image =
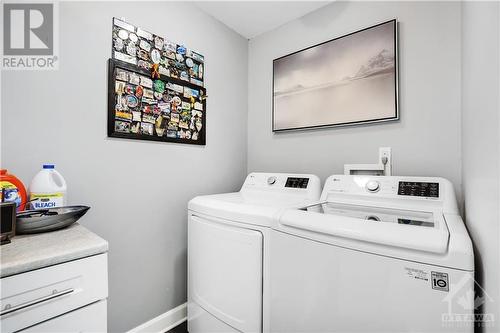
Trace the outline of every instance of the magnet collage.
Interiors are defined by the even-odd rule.
[[[113,58],[109,60],[108,105],[108,136],[114,137],[205,145],[206,91],[203,85],[204,57],[200,54],[120,20],[113,18]]]

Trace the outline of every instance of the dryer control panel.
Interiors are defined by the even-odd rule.
[[[314,200],[318,200],[321,192],[321,184],[320,180],[317,176],[310,174],[296,174],[274,173],[250,173],[247,177],[240,191],[260,191],[286,194],[290,194],[307,198]]]
[[[285,187],[290,188],[299,188],[303,189],[307,188],[309,182],[309,178],[299,177],[288,177],[285,184]]]

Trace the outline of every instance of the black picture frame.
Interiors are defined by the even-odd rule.
[[[115,59],[108,59],[108,124],[107,133],[108,137],[126,139],[177,143],[199,145],[206,145],[206,99],[202,100],[201,102],[203,106],[202,127],[197,140],[178,138],[172,138],[165,135],[161,136],[137,133],[125,133],[115,131],[116,112],[115,107],[116,103],[115,82],[115,69],[118,68],[144,76],[151,77],[151,73],[148,71],[131,64]],[[183,86],[202,91],[204,96],[206,96],[206,89],[186,81],[166,76],[160,74],[160,78],[162,81]],[[181,95],[180,97],[182,101],[189,101]]]
[[[398,19],[392,19],[344,35],[313,45],[277,58],[273,59],[272,92],[272,123],[271,125],[273,133],[306,130],[352,126],[360,125],[381,123],[393,121],[397,121],[400,119],[399,100],[399,69],[398,30]],[[319,125],[284,128],[276,129],[275,112],[275,65],[277,61],[296,54],[340,39],[346,38],[355,34],[381,26],[390,23],[394,23],[393,34],[394,60],[394,115],[389,117],[377,118],[367,120],[330,124],[323,124]]]

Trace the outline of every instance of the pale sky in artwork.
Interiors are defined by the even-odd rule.
[[[371,58],[377,56],[384,48],[394,55],[394,23],[390,22],[367,30],[314,47],[274,61],[274,92],[281,92],[296,88],[300,86],[309,87],[338,82],[347,77],[354,77],[361,67],[367,64]]]

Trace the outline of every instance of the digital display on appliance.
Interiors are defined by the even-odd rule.
[[[406,182],[400,181],[398,189],[398,195],[415,196],[424,197],[439,198],[439,183],[421,182]]]
[[[292,188],[299,188],[303,189],[307,188],[308,182],[309,182],[309,178],[304,178],[288,177],[286,182],[285,187]]]

